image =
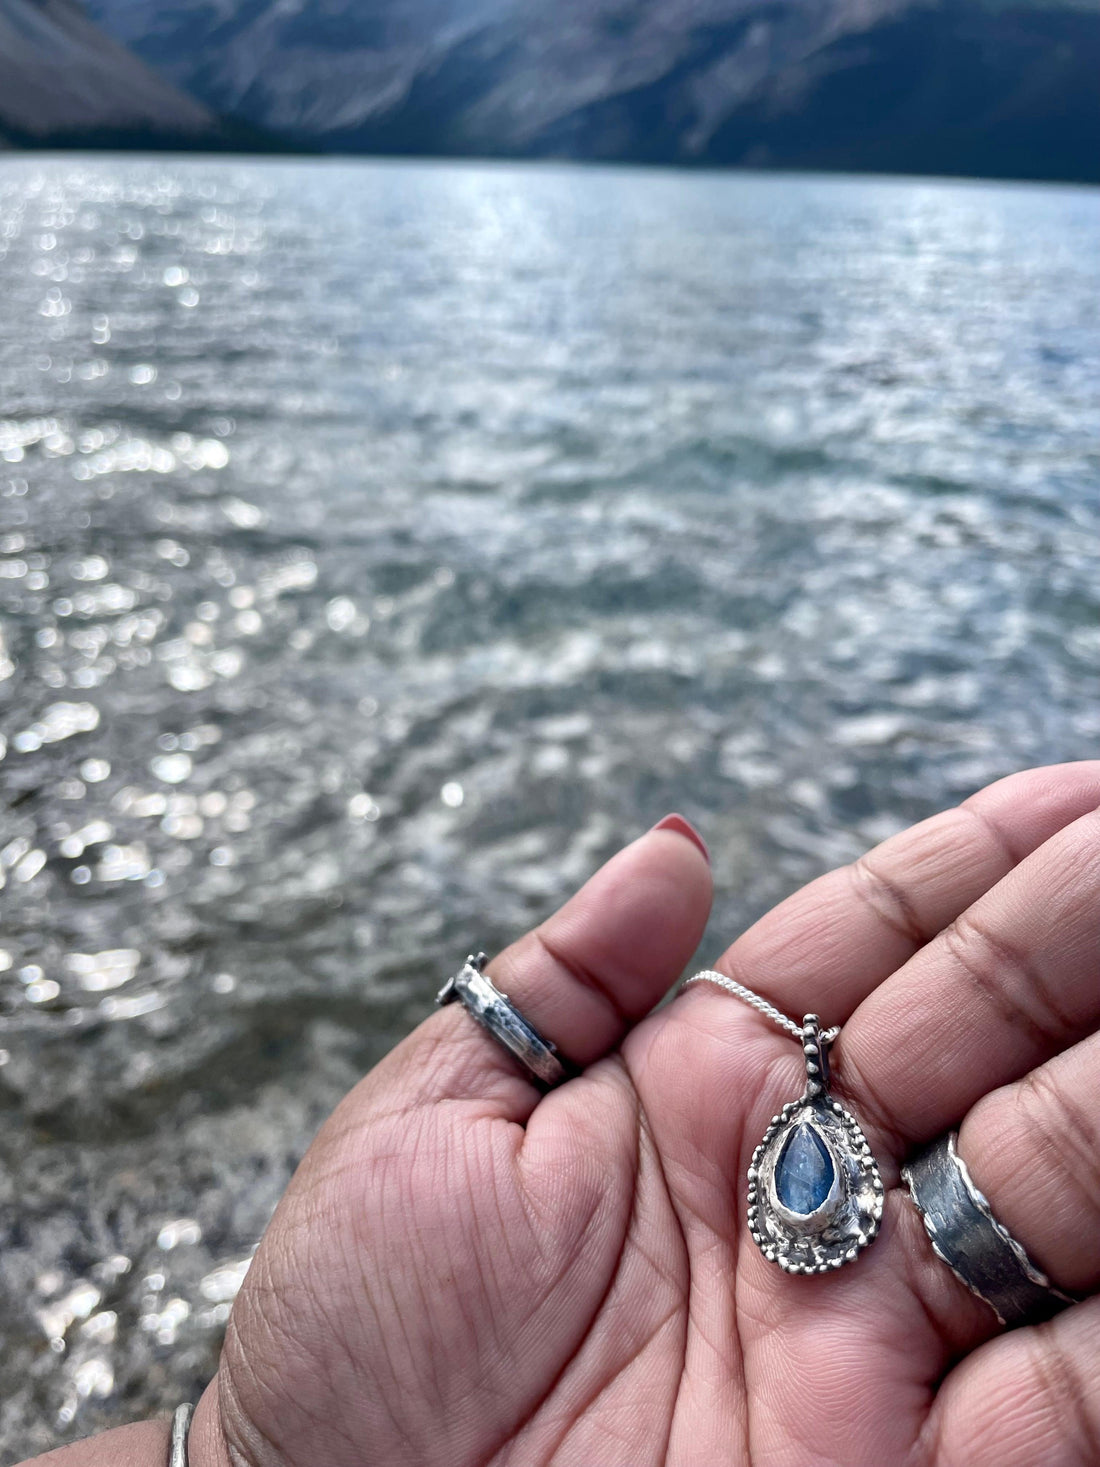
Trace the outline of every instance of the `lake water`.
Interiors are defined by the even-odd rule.
[[[470,948],[502,943],[545,914],[617,847],[674,807],[697,822],[713,851],[719,899],[704,956],[796,884],[1007,771],[1100,751],[1100,191],[939,183],[510,167],[8,157],[0,166],[0,868],[0,1460],[195,1396],[213,1369],[220,1331],[252,1246],[313,1130],[346,1087],[426,1011],[436,986]]]

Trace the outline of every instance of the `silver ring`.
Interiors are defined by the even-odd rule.
[[[937,1139],[904,1167],[901,1173],[930,1238],[934,1250],[968,1289],[992,1308],[1001,1323],[1010,1327],[1047,1318],[1079,1300],[1056,1288],[1028,1256],[1021,1244],[996,1220],[984,1195],[977,1189],[956,1149],[957,1133],[949,1132]]]
[[[172,1424],[169,1467],[188,1467],[188,1436],[193,1414],[193,1405],[185,1403],[179,1406],[174,1413]]]
[[[536,1083],[545,1088],[555,1087],[574,1073],[560,1057],[555,1046],[543,1037],[522,1016],[505,995],[500,992],[482,971],[486,958],[484,952],[468,956],[461,971],[449,979],[437,995],[437,1004],[441,1006],[457,1001],[502,1045],[509,1051]]]

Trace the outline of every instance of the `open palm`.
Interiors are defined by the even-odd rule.
[[[763,1258],[745,1228],[745,1169],[773,1113],[802,1090],[801,1048],[731,996],[703,984],[650,1013],[696,949],[710,906],[710,873],[701,853],[673,827],[652,831],[610,861],[560,912],[489,965],[496,984],[584,1073],[543,1098],[458,1005],[432,1015],[345,1099],[310,1150],[266,1234],[233,1313],[221,1368],[195,1419],[192,1460],[244,1467],[461,1467],[483,1464],[669,1467],[894,1467],[1046,1467],[1100,1462],[1100,1305],[1094,1298],[1043,1324],[1006,1333],[935,1257],[897,1176],[907,1152],[949,1127],[961,1127],[960,1150],[1001,1219],[1062,1287],[1088,1291],[1100,1282],[1100,1115],[1094,1101],[1100,1087],[1100,762],[1033,771],[1001,782],[798,892],[736,941],[716,965],[799,1019],[809,1010],[845,1027],[832,1052],[835,1090],[865,1127],[888,1190],[881,1234],[856,1262],[824,1277],[789,1277]]]

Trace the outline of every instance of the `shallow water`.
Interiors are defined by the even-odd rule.
[[[1096,754],[1100,743],[1100,196],[1098,191],[538,168],[57,158],[0,163],[0,771],[5,802],[0,861],[0,1457],[4,1461],[198,1394],[251,1248],[312,1131],[346,1086],[424,1012],[441,978],[470,947],[501,943],[544,914],[620,844],[675,807],[696,821],[712,847],[719,895],[707,956],[762,909],[810,876],[1015,767]]]

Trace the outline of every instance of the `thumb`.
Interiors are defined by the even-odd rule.
[[[485,970],[520,1013],[576,1067],[588,1066],[615,1047],[632,1024],[643,1018],[677,978],[701,940],[710,909],[713,882],[704,844],[686,820],[673,814],[608,860],[562,908],[495,958]],[[450,1099],[476,1101],[481,1112],[524,1122],[539,1100],[539,1093],[506,1050],[456,1003],[429,1017],[372,1072],[371,1083],[393,1089],[387,1100],[408,1108]]]

